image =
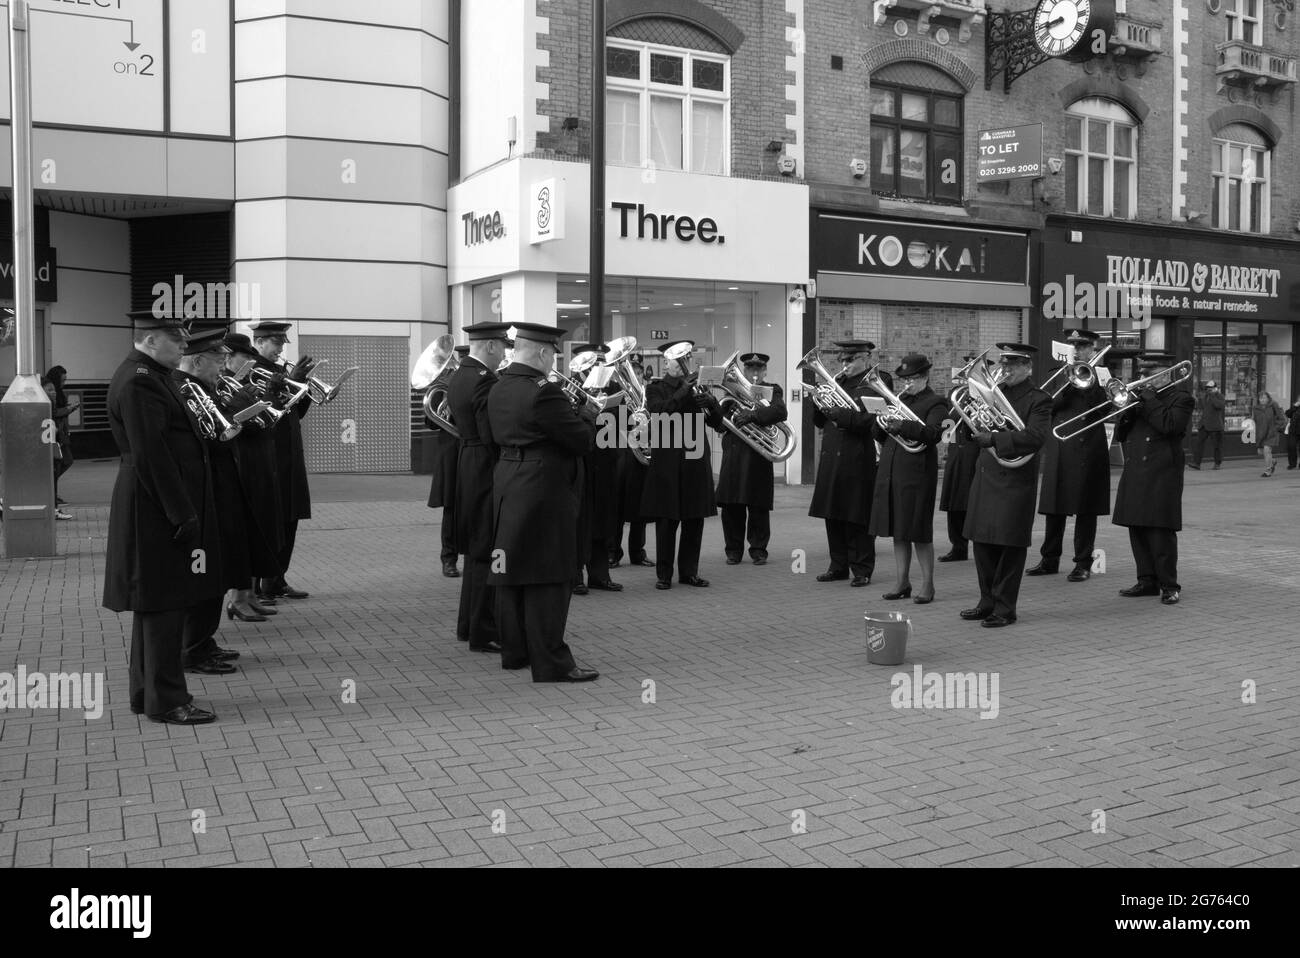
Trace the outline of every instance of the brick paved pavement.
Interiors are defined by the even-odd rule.
[[[1295,653],[1297,473],[1259,480],[1257,463],[1188,475],[1181,567],[1186,598],[1176,609],[1114,595],[1133,578],[1125,531],[1101,523],[1109,574],[1078,585],[1059,577],[1025,582],[1018,626],[993,632],[956,618],[976,597],[972,564],[940,566],[935,605],[898,604],[916,624],[906,666],[877,668],[865,662],[863,611],[894,608],[877,597],[892,584],[893,558],[882,541],[876,582],[864,591],[813,582],[827,560],[819,523],[805,518],[809,489],[779,489],[772,553],[808,550],[808,575],[792,575],[788,560],[762,567],[723,565],[719,523],[708,524],[703,570],[714,588],[656,593],[652,569],[617,569],[627,592],[574,598],[569,638],[581,662],[603,672],[595,685],[538,685],[459,645],[452,636],[459,583],[436,575],[439,513],[424,508],[424,477],[313,477],[316,519],[304,524],[291,580],[314,593],[267,624],[224,627],[221,642],[244,652],[239,675],[225,679],[190,676],[193,690],[222,720],[197,730],[153,725],[130,714],[125,695],[129,620],[99,608],[111,465],[79,463],[63,483],[78,520],[60,525],[64,558],[0,565],[0,670],[107,671],[109,703],[100,721],[54,712],[0,711],[0,864],[21,866],[712,865],[1300,865],[1299,658]],[[1000,715],[983,721],[975,710],[893,710],[890,677],[917,664],[938,672],[998,672]],[[1258,703],[1242,704],[1243,681],[1256,683]],[[357,704],[342,702],[344,680],[357,682]],[[655,682],[656,703],[642,703],[643,680]],[[807,833],[793,834],[794,811],[804,810]],[[1093,832],[1094,809],[1105,811],[1105,834]],[[190,821],[202,810],[207,832],[195,835]],[[505,834],[492,831],[494,810],[504,812]]]

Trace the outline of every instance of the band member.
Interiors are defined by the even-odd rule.
[[[280,484],[282,520],[282,545],[279,557],[283,573],[277,578],[261,580],[259,595],[274,598],[306,599],[310,594],[289,586],[284,576],[291,564],[299,522],[311,518],[311,505],[302,435],[301,419],[306,415],[311,405],[311,399],[305,396],[280,421],[275,430],[277,474]],[[289,340],[288,333],[292,323],[263,321],[251,327],[253,345],[259,355],[258,365],[269,372],[283,375],[284,369],[277,364]],[[298,375],[306,376],[306,372],[298,371]]]
[[[624,555],[622,545],[624,524],[627,524],[627,553],[630,565],[648,567],[653,567],[656,563],[647,556],[645,549],[647,523],[640,513],[640,505],[644,490],[644,481],[647,468],[629,448],[620,449],[615,477],[617,525],[614,529],[609,548],[609,568],[619,567]],[[637,353],[631,357],[633,369],[643,386],[648,386],[649,380],[642,357]]]
[[[592,589],[603,591],[620,592],[624,586],[611,580],[609,573],[608,541],[614,533],[617,516],[616,474],[621,451],[617,444],[597,444],[583,458],[584,480],[578,527],[578,560],[573,594],[586,595]],[[606,346],[598,344],[581,344],[571,347],[571,369],[596,361],[609,350]],[[617,435],[617,402],[597,416],[597,435]],[[573,374],[572,378],[580,383],[586,379],[588,372]],[[602,391],[607,397],[618,391],[612,384]]]
[[[671,589],[675,557],[679,583],[697,587],[709,587],[709,582],[698,575],[704,519],[716,515],[710,448],[705,425],[717,429],[721,427],[722,411],[716,399],[696,387],[693,376],[682,360],[668,358],[667,352],[675,347],[694,346],[692,340],[663,345],[665,376],[646,387],[646,410],[652,417],[665,416],[660,435],[671,434],[672,441],[662,442],[654,449],[646,475],[641,507],[642,516],[655,519],[657,590]],[[693,438],[696,446],[688,450],[684,447]],[[678,527],[682,535],[678,545]]]
[[[284,521],[276,454],[276,427],[271,416],[264,414],[255,421],[248,423],[235,440],[240,478],[247,495],[251,569],[251,579],[238,589],[227,609],[228,618],[260,623],[276,613],[276,599],[257,596],[258,584],[263,580],[274,580],[284,572],[280,562],[283,545]],[[255,361],[260,358],[247,335],[229,334],[224,342],[230,352],[226,360],[228,374],[236,372],[250,359]],[[257,398],[249,386],[244,399]]]
[[[809,517],[824,518],[830,554],[830,566],[827,572],[816,577],[818,582],[842,581],[852,576],[851,587],[862,587],[869,584],[875,567],[875,537],[868,532],[877,465],[876,451],[872,434],[876,417],[861,408],[852,411],[834,406],[825,412],[819,407],[813,413],[813,426],[823,430],[821,451]],[[878,395],[863,383],[876,344],[863,340],[835,341],[843,368],[835,378],[848,395],[861,405],[861,398]],[[889,376],[884,373],[881,380],[891,386]]]
[[[1177,532],[1181,529],[1184,457],[1181,444],[1190,423],[1194,402],[1190,392],[1181,384],[1157,392],[1163,381],[1157,380],[1134,391],[1137,401],[1118,418],[1114,439],[1123,445],[1125,462],[1116,494],[1113,524],[1128,527],[1138,580],[1135,585],[1119,592],[1126,597],[1161,595],[1161,603],[1171,605],[1179,603],[1181,590],[1177,575]],[[1168,366],[1173,360],[1148,355],[1140,362],[1138,376],[1150,375],[1154,369]]]
[[[715,498],[720,505],[727,565],[740,564],[748,527],[749,554],[755,565],[767,564],[770,535],[770,518],[774,503],[774,465],[729,430],[722,433],[722,460]],[[752,384],[770,387],[773,391],[770,402],[755,409],[738,409],[731,418],[737,426],[750,422],[763,426],[771,426],[787,420],[788,413],[780,385],[765,382],[765,375],[770,356],[759,353],[748,353],[740,357],[745,376]]]
[[[1025,573],[1031,577],[1058,573],[1067,516],[1075,516],[1073,547],[1073,569],[1067,578],[1071,583],[1090,579],[1098,516],[1110,513],[1110,471],[1109,448],[1104,429],[1087,429],[1067,441],[1050,436],[1043,450],[1043,473],[1039,513],[1046,516],[1046,530],[1039,564]],[[1094,376],[1092,385],[1084,389],[1066,385],[1052,401],[1053,425],[1059,425],[1105,402],[1106,393]],[[1091,331],[1071,331],[1065,340],[1075,347],[1074,363],[1089,363],[1096,354],[1099,334]]]
[[[963,534],[971,484],[979,457],[980,447],[974,444],[973,435],[964,422],[958,422],[953,432],[953,441],[949,443],[946,455],[942,490],[940,496],[940,509],[946,513],[947,533],[951,547],[949,552],[937,558],[939,562],[967,561],[969,542]]]
[[[577,667],[564,636],[572,593],[572,572],[578,560],[576,528],[582,491],[581,457],[592,448],[595,438],[595,415],[589,408],[576,409],[559,386],[545,378],[554,367],[561,330],[536,324],[516,324],[513,362],[507,367],[488,399],[490,431],[501,452],[493,475],[493,499],[496,521],[494,549],[499,551],[500,563],[494,563],[488,581],[496,587],[496,609],[501,641],[503,669],[531,668],[534,682],[586,682],[598,678],[598,672]]]
[[[974,441],[981,449],[970,495],[964,535],[972,542],[981,595],[978,605],[959,613],[964,620],[981,620],[985,628],[1003,627],[1017,621],[1017,604],[1028,548],[1032,542],[1039,455],[1051,426],[1051,399],[1029,381],[1036,347],[1023,344],[998,343],[1005,377],[999,389],[1021,420],[1025,428],[974,433]],[[1010,461],[1023,456],[1033,457],[1018,468],[1008,468],[997,460]]]
[[[221,597],[225,590],[212,478],[206,450],[172,373],[180,364],[187,338],[180,320],[156,318],[147,313],[133,314],[135,347],[114,374],[107,397],[108,422],[122,457],[110,509],[103,606],[115,612],[133,611],[129,693],[132,712],[162,723],[193,725],[215,721],[215,713],[195,706],[186,686],[182,662],[183,631],[190,608]]]
[[[897,577],[894,591],[882,595],[887,601],[911,597],[910,566],[914,547],[922,575],[921,589],[913,602],[926,605],[934,600],[934,566],[933,521],[938,478],[937,445],[943,433],[943,424],[949,405],[946,396],[937,396],[929,386],[930,360],[920,353],[907,354],[894,372],[898,397],[919,421],[904,416],[877,418],[875,437],[881,444],[882,451],[876,476],[869,531],[872,536],[893,536]],[[897,439],[922,447],[916,453],[904,448]]]
[[[495,599],[488,581],[493,549],[493,475],[498,452],[488,415],[489,395],[498,383],[496,370],[504,355],[508,324],[493,322],[465,327],[470,352],[451,377],[446,397],[452,418],[461,436],[455,492],[456,551],[466,556],[456,636],[474,651],[496,653],[501,651],[495,614]]]
[[[427,505],[430,509],[443,508],[441,527],[441,552],[442,574],[450,579],[461,576],[457,566],[458,553],[456,549],[455,520],[456,479],[459,457],[459,439],[430,420],[425,416],[425,424],[433,432],[434,456],[430,492]],[[462,363],[469,352],[468,345],[455,346],[458,359]]]

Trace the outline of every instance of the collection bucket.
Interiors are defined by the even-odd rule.
[[[873,613],[865,613],[867,656],[868,662],[875,665],[892,666],[902,664],[905,658],[907,645],[911,632],[911,623],[909,617],[899,612]]]

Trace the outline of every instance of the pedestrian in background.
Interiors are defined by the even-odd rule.
[[[1265,467],[1261,477],[1272,477],[1276,467],[1274,448],[1279,444],[1282,434],[1284,415],[1281,408],[1266,391],[1260,391],[1257,403],[1251,413],[1256,425],[1256,442],[1264,457]]]
[[[1214,469],[1220,469],[1222,462],[1222,443],[1223,437],[1225,400],[1218,390],[1216,381],[1210,380],[1205,383],[1203,394],[1197,405],[1201,418],[1200,423],[1193,446],[1193,461],[1189,464],[1192,469],[1200,470],[1205,444],[1207,438],[1213,447]]]
[[[53,409],[51,415],[55,423],[57,444],[54,475],[56,498],[56,507],[64,505],[64,500],[58,496],[58,479],[73,465],[74,459],[70,438],[69,419],[71,414],[79,408],[79,401],[70,403],[64,391],[67,369],[60,365],[50,369],[43,381],[44,386],[47,382],[52,388],[51,398]],[[72,515],[61,509],[56,508],[56,520],[72,520]]]
[[[1300,395],[1297,396],[1293,404],[1287,411],[1285,415],[1287,420],[1285,428],[1288,463],[1288,471],[1297,468],[1299,448],[1297,440],[1300,435]]]

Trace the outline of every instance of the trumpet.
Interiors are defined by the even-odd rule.
[[[423,403],[424,412],[427,418],[457,440],[462,436],[453,424],[447,398],[451,377],[459,367],[459,361],[454,349],[454,340],[449,334],[437,338],[419,357],[410,378],[411,387],[425,391]]]
[[[333,385],[328,384],[315,376],[314,372],[329,362],[327,359],[311,365],[306,381],[309,388],[309,397],[314,404],[321,405],[326,405],[337,399],[342,386],[354,375],[358,372],[360,367],[352,367],[346,370]],[[310,361],[301,357],[298,363],[290,364],[285,367],[285,375],[293,379],[306,362]]]
[[[1024,429],[1024,422],[998,387],[1003,378],[1000,370],[990,374],[981,367],[978,373],[976,369],[991,347],[969,362],[954,378],[955,387],[949,394],[950,403],[963,421],[973,433]],[[1033,453],[1005,460],[993,453],[995,460],[1005,468],[1020,468],[1033,459]]]
[[[575,407],[587,406],[598,414],[605,410],[606,404],[603,399],[589,392],[576,380],[560,372],[556,369],[552,369],[547,378],[552,382],[558,383]],[[587,371],[599,360],[596,353],[580,354],[571,365],[572,372],[579,374]]]
[[[180,385],[180,391],[185,398],[187,406],[194,417],[202,437],[208,440],[232,441],[242,430],[242,425],[228,421],[217,405],[198,383],[187,380]]]
[[[843,388],[835,377],[831,375],[819,358],[820,349],[814,348],[807,353],[795,367],[800,371],[812,371],[820,382],[815,387],[805,383],[801,384],[804,394],[824,413],[832,409],[841,408],[860,413],[863,409]]]
[[[646,438],[645,429],[649,421],[644,387],[629,358],[637,351],[638,341],[632,337],[622,337],[607,343],[608,351],[601,364],[613,370],[613,378],[628,400],[628,427],[625,439],[635,458],[643,465],[648,465],[651,457],[651,450]]]
[[[724,427],[769,461],[775,463],[789,459],[796,449],[797,441],[789,427],[784,422],[765,427],[753,421],[740,425],[734,424],[732,417],[737,410],[754,410],[771,404],[767,399],[759,397],[755,386],[746,379],[738,361],[738,350],[725,362],[722,384],[716,387],[727,393],[721,400]]]
[[[1105,401],[1055,427],[1052,432],[1058,440],[1066,441],[1096,426],[1117,418],[1138,402],[1134,392],[1149,383],[1168,375],[1171,379],[1157,389],[1157,394],[1188,380],[1192,374],[1192,365],[1190,361],[1184,361],[1148,376],[1126,384],[1118,380],[1109,381],[1104,388],[1108,396]],[[1061,432],[1082,420],[1084,425],[1063,434]],[[1094,414],[1109,408],[1107,413],[1092,421],[1088,421]]]
[[[910,421],[925,425],[924,421],[887,387],[876,371],[876,367],[872,367],[867,374],[865,381],[867,385],[883,397],[890,406],[876,418],[879,423],[899,423]],[[890,436],[908,453],[916,454],[925,451],[926,443],[907,440],[895,433]]]
[[[250,383],[258,392],[262,399],[270,403],[278,402],[280,414],[286,413],[310,392],[310,386],[293,380],[287,377],[282,370],[270,370],[260,366],[254,366],[249,377]],[[283,416],[274,416],[276,423]]]
[[[1108,345],[1099,351],[1087,363],[1069,363],[1056,370],[1041,387],[1044,392],[1048,392],[1048,387],[1057,376],[1066,375],[1066,380],[1051,394],[1051,398],[1055,399],[1068,388],[1072,387],[1082,390],[1088,389],[1097,382],[1096,368],[1105,355],[1112,347]]]
[[[248,360],[237,370],[231,373],[221,375],[213,387],[212,393],[219,407],[229,410],[245,400],[245,390],[252,391],[251,386],[244,380],[255,364],[253,360]],[[278,421],[279,415],[268,402],[259,401],[235,414],[232,421],[245,425],[250,425],[260,429],[272,428]]]

